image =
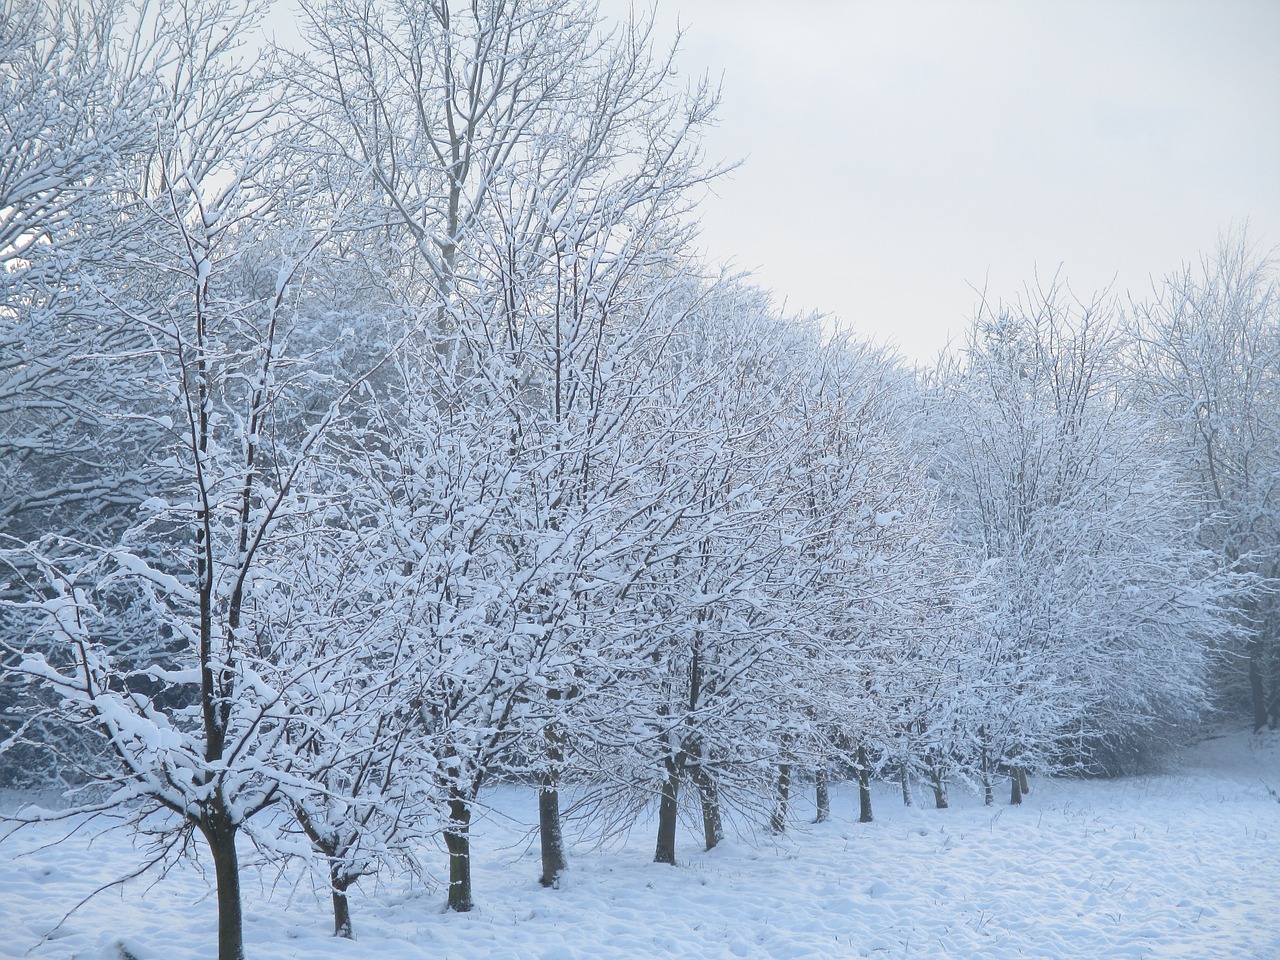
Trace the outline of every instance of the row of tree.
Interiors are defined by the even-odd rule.
[[[237,837],[246,832],[268,856],[308,858],[327,870],[338,932],[351,935],[347,889],[375,871],[418,869],[424,844],[448,849],[450,908],[471,908],[469,827],[484,787],[500,777],[537,784],[544,885],[566,867],[561,789],[597,800],[597,832],[657,805],[656,860],[675,863],[677,814],[690,799],[711,848],[737,809],[784,829],[792,783],[814,780],[823,817],[830,775],[857,777],[868,819],[872,776],[928,781],[940,806],[953,782],[1020,795],[1027,771],[1118,769],[1242,686],[1257,729],[1280,720],[1276,585],[1280,555],[1280,297],[1273,267],[1238,238],[1137,306],[1078,301],[1057,286],[979,311],[965,347],[923,373],[808,318],[787,318],[743,280],[710,272],[692,253],[693,202],[717,170],[701,158],[698,132],[713,119],[715,91],[682,81],[642,20],[608,26],[586,0],[304,2],[301,45],[259,56],[259,9],[217,0],[93,4],[0,0],[0,635],[5,667],[0,759],[11,780],[52,774],[98,787],[77,809],[123,809],[162,837],[160,860],[202,836],[216,868],[220,958],[242,957]]]

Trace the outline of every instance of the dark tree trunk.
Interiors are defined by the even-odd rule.
[[[558,793],[559,770],[563,757],[562,733],[557,729],[549,728],[546,735],[547,769],[543,775],[539,798],[539,821],[542,869],[540,881],[544,887],[556,886],[566,866]]]
[[[469,826],[471,815],[469,799],[455,788],[451,793],[450,804],[450,819],[445,829],[445,840],[449,855],[450,876],[447,903],[448,910],[458,912],[469,912],[473,907],[473,900],[470,865]]]
[[[900,762],[899,773],[899,777],[903,802],[905,807],[911,807],[913,803],[910,786],[909,765],[908,760],[904,759]]]
[[[860,744],[857,753],[859,796],[859,822],[864,823],[873,822],[872,800],[870,789],[870,770],[865,745]]]
[[[355,879],[344,875],[340,871],[338,866],[335,862],[331,867],[331,891],[334,919],[334,936],[347,939],[354,939],[347,891]]]
[[[990,756],[986,738],[985,728],[980,728],[979,735],[982,742],[981,757],[981,773],[984,797],[984,805],[989,806],[994,805],[994,796],[991,778]]]
[[[1262,654],[1263,644],[1259,638],[1255,637],[1248,642],[1248,674],[1253,714],[1254,733],[1260,732],[1268,726],[1269,720],[1262,663]]]
[[[200,827],[208,845],[214,862],[218,913],[218,960],[244,960],[243,922],[236,838],[238,829],[225,812],[217,812],[208,815]]]
[[[791,774],[791,764],[780,764],[776,786],[775,806],[770,821],[770,829],[775,833],[780,834],[785,832],[788,817]]]
[[[1028,778],[1025,767],[1020,766],[1016,768],[1021,792],[1025,796],[1030,795],[1030,790]]]
[[[830,795],[828,775],[826,768],[818,768],[815,777],[816,784],[815,788],[816,794],[816,823],[822,823],[830,820]]]
[[[941,763],[934,758],[930,765],[931,784],[934,795],[936,809],[947,809],[949,805],[943,768]]]
[[[679,772],[677,766],[673,760],[667,760],[667,777],[663,783],[660,800],[655,858],[655,862],[675,865],[676,832],[678,817]]]
[[[545,887],[553,887],[557,885],[566,865],[560,816],[558,791],[554,786],[553,774],[544,774],[544,784],[539,793],[539,820],[541,847],[542,873],[539,882]]]
[[[346,846],[336,837],[323,835],[315,829],[310,817],[302,807],[295,807],[294,814],[316,850],[328,859],[330,866],[330,886],[334,923],[334,936],[347,939],[354,939],[347,891],[358,877],[344,871],[338,849]]]
[[[723,838],[723,828],[718,795],[718,790],[713,774],[700,764],[693,770],[693,780],[699,792],[704,830],[705,850],[712,850]]]
[[[1021,787],[1021,774],[1017,767],[1010,768],[1010,781],[1011,785],[1010,802],[1011,805],[1018,805],[1022,803],[1023,795]]]
[[[1271,689],[1269,701],[1269,724],[1271,731],[1280,728],[1280,657],[1273,655],[1271,663]]]

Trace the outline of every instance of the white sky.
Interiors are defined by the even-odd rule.
[[[1116,292],[1143,296],[1157,277],[1212,249],[1219,234],[1247,220],[1255,243],[1280,245],[1280,2],[1273,0],[970,0],[659,0],[658,21],[669,38],[678,19],[685,29],[680,71],[722,80],[720,123],[706,141],[710,157],[746,161],[703,205],[703,241],[710,256],[754,272],[757,282],[786,298],[789,308],[829,312],[877,341],[894,343],[911,359],[929,360],[968,323],[983,285],[992,298],[1012,297],[1038,274],[1047,282],[1059,268],[1081,297],[1114,281]],[[606,14],[626,13],[627,0],[603,0]]]

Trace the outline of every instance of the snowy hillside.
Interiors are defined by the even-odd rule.
[[[1280,873],[1280,804],[1266,788],[1280,789],[1280,738],[1232,734],[1209,738],[1180,756],[1168,774],[1103,782],[1035,781],[1023,806],[985,808],[974,798],[957,795],[951,810],[904,809],[893,787],[878,788],[875,824],[854,823],[855,792],[836,788],[833,822],[815,826],[803,822],[812,811],[798,808],[789,836],[741,835],[704,855],[691,831],[681,834],[677,868],[654,864],[652,824],[643,822],[623,843],[604,850],[579,845],[560,891],[539,888],[537,850],[523,827],[537,818],[532,790],[503,787],[487,797],[490,812],[475,830],[477,910],[464,916],[443,911],[443,889],[392,883],[358,890],[353,902],[356,942],[331,939],[331,918],[311,879],[246,869],[246,939],[250,960],[337,958],[564,960],[635,958],[961,957],[966,958],[1232,958],[1266,960],[1280,956]],[[121,834],[61,840],[58,827],[22,831],[0,846],[0,957],[195,960],[215,953],[216,917],[210,877],[185,864],[158,882],[141,879],[98,896],[59,926],[57,920],[95,887],[133,869],[143,855]]]

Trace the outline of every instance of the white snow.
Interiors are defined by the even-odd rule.
[[[477,911],[464,915],[442,913],[443,890],[395,879],[366,883],[353,897],[354,943],[331,939],[328,905],[299,870],[282,880],[274,868],[245,869],[246,941],[250,960],[353,958],[539,960],[670,957],[675,958],[945,957],[976,958],[1232,958],[1270,960],[1280,956],[1280,803],[1266,789],[1280,790],[1280,737],[1231,734],[1208,739],[1185,753],[1172,773],[1103,782],[1037,781],[1022,807],[988,807],[956,791],[951,810],[904,809],[892,786],[877,787],[875,824],[851,822],[857,795],[847,787],[835,789],[833,823],[795,826],[787,839],[741,834],[710,853],[699,852],[692,829],[681,833],[678,868],[652,864],[652,823],[641,823],[627,839],[604,849],[581,843],[561,890],[543,890],[537,883],[537,848],[524,830],[537,814],[533,790],[505,786],[488,795],[494,809],[475,829]],[[121,959],[121,946],[139,960],[194,960],[215,955],[216,925],[211,875],[185,864],[154,885],[145,879],[99,895],[59,927],[58,919],[93,888],[133,868],[141,855],[122,834],[56,841],[66,828],[46,823],[0,843],[0,957]],[[424,851],[430,865],[443,870],[442,853]],[[796,820],[812,813],[796,804]]]

